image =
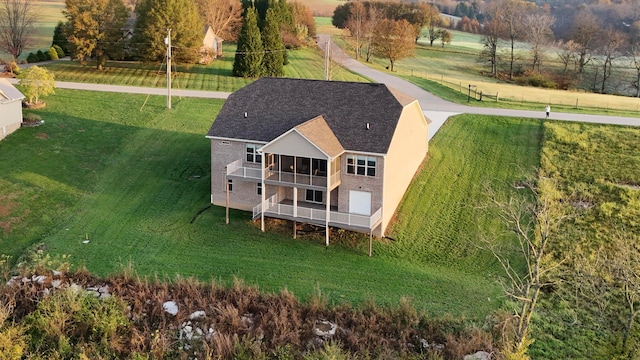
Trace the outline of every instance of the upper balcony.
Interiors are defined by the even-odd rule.
[[[265,158],[265,182],[274,185],[284,185],[286,186],[297,185],[324,190],[328,186],[330,190],[340,185],[341,182],[340,161],[339,157],[330,162],[331,176],[327,177],[327,160],[272,154],[267,154]],[[239,159],[227,165],[227,176],[253,180],[261,180],[262,176],[260,168],[243,166],[243,159]]]

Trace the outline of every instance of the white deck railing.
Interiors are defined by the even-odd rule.
[[[305,174],[267,169],[265,172],[265,180],[277,181],[280,182],[321,187],[327,187],[327,176],[321,175],[315,175]],[[340,173],[339,171],[331,175],[331,188],[340,182]]]
[[[264,213],[270,216],[284,216],[302,219],[318,221],[322,222],[326,221],[326,210],[307,207],[298,205],[296,209],[293,205],[283,204],[279,203],[277,194],[265,200]],[[372,229],[381,218],[382,210],[380,207],[374,214],[370,216],[330,211],[330,222],[335,224],[360,227]],[[262,213],[263,204],[258,204],[253,209],[253,214],[254,218]]]
[[[261,170],[258,168],[250,168],[242,166],[242,158],[227,165],[227,175],[237,176],[245,178],[257,179],[261,179]]]

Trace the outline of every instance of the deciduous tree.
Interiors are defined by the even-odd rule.
[[[528,13],[523,19],[524,37],[529,43],[531,47],[530,51],[531,55],[531,69],[540,72],[540,67],[545,52],[543,51],[545,46],[552,40],[553,34],[551,28],[555,22],[555,17],[545,12]]]
[[[576,16],[570,31],[571,39],[577,47],[578,56],[577,59],[578,71],[577,69],[578,76],[581,80],[586,65],[591,61],[592,52],[595,46],[597,38],[601,31],[601,26],[597,18],[587,9],[582,9]]]
[[[89,57],[93,57],[96,61],[97,69],[102,69],[107,59],[123,52],[122,34],[120,30],[128,18],[128,14],[122,0],[66,0],[63,13],[68,20],[67,24],[68,40],[75,58],[83,62]]]
[[[390,70],[394,72],[394,65],[397,60],[407,57],[413,54],[415,47],[415,27],[406,20],[390,20],[384,19],[379,22],[374,31],[373,38],[373,50],[375,54],[390,61]]]
[[[38,18],[36,4],[31,0],[0,0],[0,47],[13,56],[14,62],[22,54],[23,50],[33,42],[35,33],[35,29],[34,25]]]
[[[602,58],[602,79],[600,92],[605,94],[605,88],[607,80],[609,80],[611,76],[613,67],[613,61],[622,54],[621,49],[626,42],[626,36],[622,33],[612,28],[604,30],[598,40],[597,49]]]
[[[186,63],[194,63],[198,61],[200,48],[202,44],[204,26],[193,1],[189,0],[142,0],[136,8],[137,18],[133,42],[136,46],[140,58],[149,61],[162,61],[166,53],[165,39],[167,35],[167,29],[171,29],[172,56],[175,61]]]
[[[355,59],[358,60],[361,56],[361,51],[365,41],[366,23],[368,16],[368,12],[363,2],[354,2],[349,8],[349,14],[345,24],[345,27],[349,34],[348,38],[352,45],[355,51]]]
[[[242,6],[239,0],[196,0],[196,4],[202,20],[204,24],[210,26],[214,34],[228,41],[236,41],[242,21]]]
[[[636,69],[635,79],[632,84],[636,91],[636,97],[640,98],[640,41],[634,43],[629,51],[629,54],[631,58],[632,66]]]
[[[257,23],[257,13],[254,7],[250,7],[246,12],[238,39],[238,43],[233,66],[233,75],[243,77],[259,77],[262,73],[262,61],[264,54],[264,50],[260,32]]]
[[[311,10],[305,5],[301,2],[297,1],[289,2],[296,30],[296,34],[299,39],[311,38],[316,36],[316,25]]]
[[[54,74],[46,69],[36,66],[30,68],[21,72],[19,76],[20,80],[20,85],[22,85],[24,89],[24,95],[27,97],[30,104],[41,104],[40,97],[55,93],[54,92],[55,86]]]
[[[442,25],[442,21],[441,17],[440,12],[436,6],[429,4],[422,4],[420,5],[423,10],[425,14],[424,25],[428,31],[428,35],[431,47],[435,41],[438,39],[441,34],[438,28]]]
[[[437,32],[439,32],[438,37],[440,39],[442,47],[444,48],[445,44],[450,44],[452,40],[452,36],[451,32],[445,29],[441,29]]]
[[[538,186],[552,187],[544,183],[537,185],[531,180],[522,184],[522,190],[527,194],[516,194],[506,199],[499,198],[492,190],[488,190],[488,200],[489,206],[502,221],[505,226],[506,233],[494,235],[484,239],[484,244],[492,253],[503,269],[503,289],[505,294],[517,304],[514,330],[515,336],[512,351],[516,353],[524,353],[531,342],[529,338],[529,326],[536,309],[542,288],[547,285],[546,274],[559,264],[548,260],[547,248],[560,224],[566,218],[558,205],[558,194],[552,191],[540,191]],[[514,267],[514,255],[524,264],[524,270]],[[515,236],[514,242],[504,242],[504,235],[510,233]]]

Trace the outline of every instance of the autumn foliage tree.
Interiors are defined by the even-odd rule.
[[[166,46],[164,40],[167,35],[167,29],[171,29],[171,39],[173,60],[184,63],[196,63],[199,58],[199,50],[202,44],[203,32],[204,27],[195,4],[192,0],[142,0],[136,8],[137,18],[133,43],[137,46],[138,56],[147,61],[162,61],[166,53]]]
[[[118,43],[122,40],[121,29],[129,16],[122,0],[95,0],[90,2],[82,0],[66,0],[64,14],[68,21],[67,28],[68,40],[75,58],[83,62],[88,58],[94,58],[97,62],[96,66],[100,71],[109,58],[113,58],[122,51],[122,43]]]
[[[396,61],[410,56],[414,53],[415,47],[415,27],[406,20],[392,20],[384,19],[378,23],[373,33],[373,43],[374,53],[379,57],[388,59],[390,62],[389,70],[394,71],[394,65]]]
[[[40,97],[55,93],[54,92],[55,86],[54,74],[46,69],[36,66],[34,66],[20,73],[20,83],[24,90],[24,94],[27,98],[29,104],[36,105],[41,103]]]

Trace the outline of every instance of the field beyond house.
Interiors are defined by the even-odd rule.
[[[319,291],[336,304],[345,301],[356,305],[370,298],[382,304],[396,304],[403,295],[412,299],[416,306],[435,315],[449,313],[481,319],[501,304],[495,280],[496,267],[490,255],[473,246],[477,230],[473,204],[482,196],[476,192],[480,184],[499,179],[509,182],[521,175],[517,163],[526,168],[538,164],[540,125],[536,121],[463,116],[449,122],[431,143],[431,155],[403,203],[390,241],[375,241],[373,259],[366,256],[367,237],[345,237],[326,248],[320,238],[308,237],[294,241],[288,232],[261,232],[250,220],[250,214],[232,210],[230,225],[224,225],[224,208],[209,207],[209,144],[204,136],[221,105],[221,100],[179,99],[171,112],[164,110],[164,97],[149,97],[137,95],[58,90],[56,95],[48,98],[48,107],[36,112],[44,118],[45,126],[20,130],[0,144],[0,167],[9,170],[0,174],[0,196],[14,204],[0,221],[8,224],[0,233],[0,249],[16,258],[28,247],[40,244],[52,256],[69,255],[71,263],[99,275],[113,274],[129,264],[141,274],[173,278],[176,274],[230,283],[236,276],[269,292],[287,288],[304,300]]]

